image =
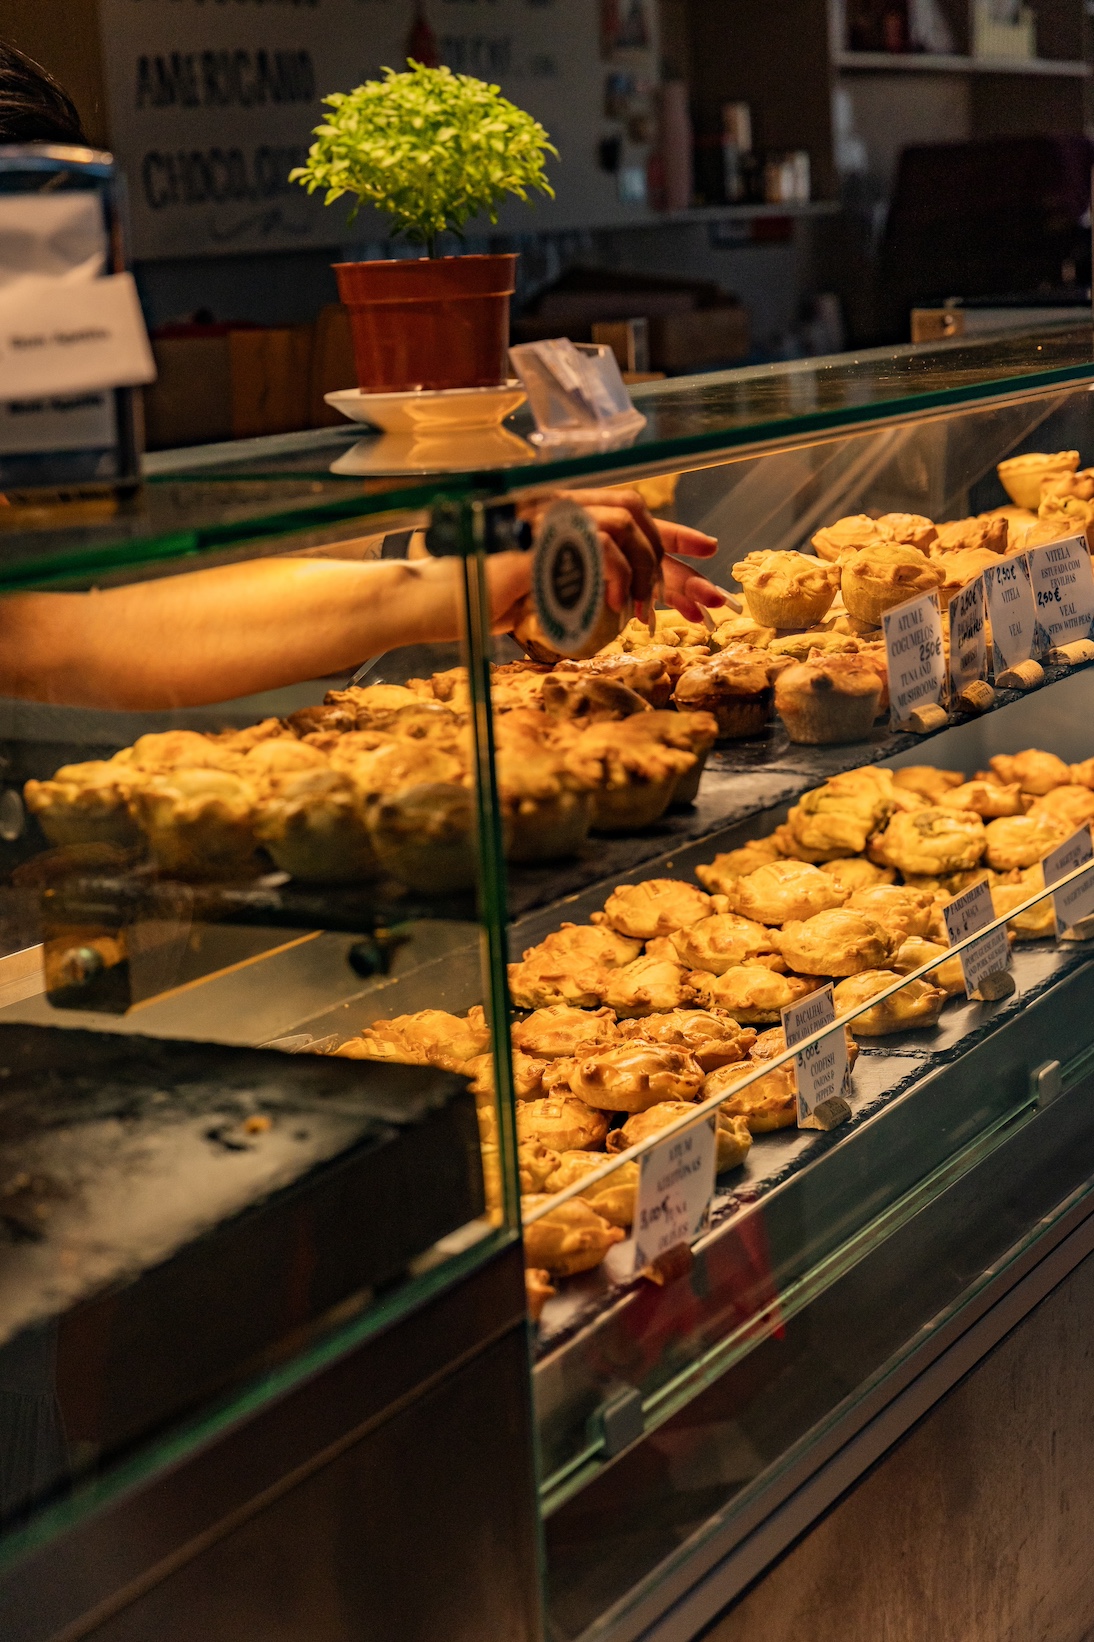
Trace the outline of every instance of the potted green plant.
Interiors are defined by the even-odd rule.
[[[515,286],[516,255],[438,255],[442,235],[460,234],[467,223],[481,214],[496,222],[499,203],[508,193],[527,200],[530,189],[553,195],[545,170],[546,155],[556,153],[543,126],[483,81],[411,61],[405,73],[384,69],[384,78],[323,99],[332,111],[318,128],[306,163],[290,174],[311,192],[323,188],[327,205],[346,195],[355,198],[351,219],[363,203],[373,204],[392,220],[395,236],[426,248],[424,257],[335,264],[340,296],[350,314],[359,387],[366,392],[494,386],[506,381],[509,301]]]

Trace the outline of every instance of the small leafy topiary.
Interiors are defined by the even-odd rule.
[[[430,69],[411,60],[406,73],[384,69],[384,78],[323,99],[333,112],[318,128],[306,164],[291,171],[290,180],[301,182],[311,192],[325,188],[327,205],[348,194],[357,197],[350,220],[367,201],[393,219],[395,235],[425,245],[434,257],[437,236],[447,231],[459,234],[466,223],[482,212],[496,223],[499,202],[510,193],[527,200],[529,188],[554,197],[545,172],[545,155],[558,155],[543,126],[501,95],[498,87],[445,68]]]

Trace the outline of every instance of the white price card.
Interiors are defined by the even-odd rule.
[[[794,1057],[799,1127],[821,1127],[814,1115],[821,1103],[846,1094],[848,1085],[848,1063],[846,1033],[841,1025],[819,1041],[804,1048]],[[791,1048],[836,1021],[833,983],[829,983],[797,1003],[784,1007],[781,1012],[783,1030],[787,1047]]]
[[[156,371],[133,279],[128,273],[101,278],[20,280],[10,291],[0,291],[0,380],[5,400],[29,400],[146,383],[155,379]]]
[[[987,613],[991,626],[994,669],[996,674],[1032,658],[1035,644],[1036,612],[1028,565],[1024,555],[1002,559],[985,570],[983,576]]]
[[[1010,949],[1005,925],[991,931],[982,940],[974,942],[959,954],[967,996],[972,998],[986,977],[1001,973],[1010,967]],[[995,916],[989,884],[982,880],[947,903],[942,910],[950,944],[954,945],[992,922]]]
[[[914,709],[943,702],[946,680],[940,607],[937,594],[929,593],[908,601],[884,613],[883,624],[889,682],[892,725],[898,726],[906,721]]]
[[[690,1245],[706,1227],[715,1184],[716,1164],[716,1117],[712,1115],[662,1141],[641,1157],[634,1221],[634,1272],[639,1272],[680,1244]]]
[[[1031,550],[1024,556],[1028,562],[1037,615],[1036,654],[1042,654],[1050,647],[1094,636],[1094,570],[1085,535],[1076,535]]]
[[[1054,903],[1057,938],[1061,938],[1080,921],[1094,914],[1094,870],[1083,874],[1054,895]],[[1050,888],[1061,879],[1088,862],[1094,862],[1094,845],[1089,828],[1085,827],[1078,830],[1062,844],[1045,856],[1042,863],[1045,887]]]
[[[950,678],[953,695],[957,695],[969,685],[986,677],[987,665],[984,588],[982,578],[978,577],[957,593],[949,604],[950,634]]]

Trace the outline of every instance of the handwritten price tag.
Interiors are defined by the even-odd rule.
[[[983,580],[978,576],[955,596],[949,606],[950,628],[950,677],[953,694],[957,695],[971,683],[984,679],[987,672],[987,656],[985,622],[985,602]]]
[[[1091,637],[1094,630],[1094,573],[1085,535],[1071,537],[1033,549],[1026,555],[1036,607],[1038,653],[1043,654],[1049,647]]]
[[[1053,896],[1057,938],[1061,938],[1080,921],[1094,914],[1094,871],[1082,875]],[[1094,863],[1094,846],[1089,828],[1084,827],[1078,830],[1068,839],[1045,857],[1042,864],[1046,889],[1089,861]]]
[[[996,674],[1031,658],[1035,649],[1036,609],[1026,557],[1022,556],[1003,559],[983,572],[983,579],[988,617],[991,625],[994,668]]]
[[[794,1063],[797,1087],[798,1126],[812,1128],[823,1127],[814,1114],[823,1102],[846,1095],[848,1083],[848,1061],[845,1029],[841,1026],[815,1044],[809,1045],[795,1056]],[[799,1002],[785,1007],[781,1012],[783,1030],[787,1046],[791,1048],[835,1021],[834,986],[830,983]]]
[[[959,954],[967,996],[972,998],[986,977],[998,974],[1010,967],[1011,957],[1005,926],[992,931],[980,941],[975,942]],[[950,943],[955,944],[990,923],[995,916],[989,885],[981,881],[943,906],[943,915]]]
[[[715,1183],[716,1151],[716,1118],[712,1115],[650,1149],[641,1159],[634,1223],[634,1273],[638,1273],[672,1248],[693,1242],[706,1227]]]
[[[906,721],[913,709],[942,702],[945,686],[945,670],[941,616],[937,594],[929,593],[884,612],[883,627],[888,669],[892,725],[898,726]]]

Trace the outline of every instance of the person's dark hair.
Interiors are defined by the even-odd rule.
[[[83,145],[86,141],[77,109],[67,94],[48,72],[15,47],[0,41],[0,144],[49,143]]]

